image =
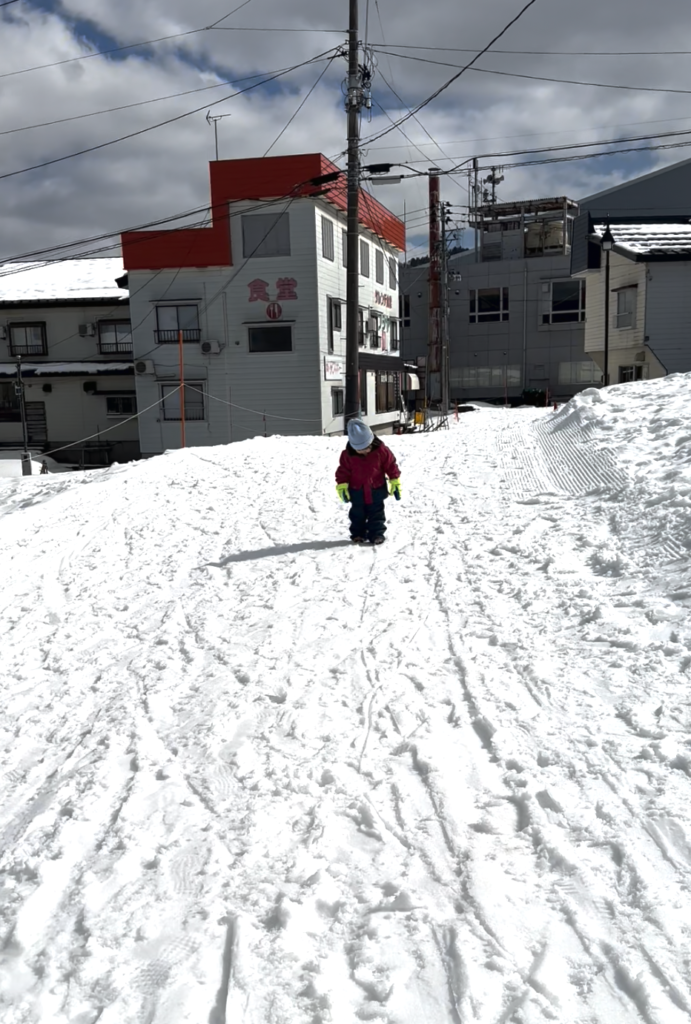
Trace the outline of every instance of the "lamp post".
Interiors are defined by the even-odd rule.
[[[605,274],[605,318],[604,341],[604,385],[606,388],[609,384],[609,310],[610,288],[610,253],[614,244],[614,239],[610,229],[609,222],[607,222],[606,229],[602,237],[601,246],[606,255]]]

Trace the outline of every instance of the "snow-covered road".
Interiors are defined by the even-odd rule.
[[[691,660],[691,375],[583,393],[561,411],[478,409],[445,433],[389,439],[402,467],[404,501],[388,503],[389,535],[383,549],[351,549],[332,480],[341,440],[272,438],[185,452],[85,475],[0,481],[4,685],[0,694],[0,1017],[5,1024],[342,1024],[366,1019],[397,1024],[687,1024],[691,1016],[691,704],[688,691]]]

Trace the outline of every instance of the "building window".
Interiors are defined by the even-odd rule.
[[[341,388],[331,388],[332,410],[332,416],[335,417],[343,414],[344,410],[344,390]]]
[[[107,396],[106,400],[107,410],[107,416],[110,418],[119,418],[131,416],[136,414],[136,396]]]
[[[389,289],[396,290],[398,282],[397,273],[398,266],[397,261],[393,256],[388,259],[389,279]]]
[[[369,242],[360,239],[360,275],[367,278],[370,278],[370,264],[369,260],[370,256]]]
[[[340,301],[336,299],[328,298],[327,303],[328,333],[328,352],[334,352],[335,340],[335,336],[340,334],[342,330],[342,305]]]
[[[205,419],[205,382],[184,382],[184,421],[197,421]],[[161,385],[161,392],[163,419],[167,421],[181,421],[181,392],[179,383],[173,383]]]
[[[615,327],[619,329],[632,328],[636,327],[636,318],[637,286],[620,288],[616,293],[617,297],[617,306],[615,323]]]
[[[249,341],[249,351],[254,353],[265,352],[292,352],[292,327],[288,325],[272,325],[266,326],[250,327],[248,331]]]
[[[333,222],[322,215],[321,220],[322,244],[322,255],[326,260],[334,261],[334,226]]]
[[[585,281],[573,280],[563,281],[553,281],[545,284],[550,290],[550,304],[548,312],[543,312],[542,319],[542,324],[573,323],[583,322],[585,318]]]
[[[391,351],[397,351],[400,347],[400,322],[397,320],[390,320]]]
[[[398,374],[393,372],[376,372],[376,412],[379,413],[392,411],[396,409],[396,387]]]
[[[475,323],[509,321],[509,291],[507,287],[470,290],[470,302],[469,323]]]
[[[594,383],[600,381],[602,373],[600,369],[592,359],[565,362],[560,362],[558,370],[558,383],[561,385],[573,385]]]
[[[99,350],[101,354],[131,354],[133,347],[130,320],[126,321],[103,321],[98,323],[99,337]]]
[[[520,365],[516,364],[496,367],[469,366],[450,369],[450,384],[455,387],[468,388],[499,388],[520,386],[522,382],[522,374]]]
[[[406,294],[399,297],[399,310],[401,319],[404,327],[410,327],[411,323],[410,298],[410,294]]]
[[[359,370],[359,391],[360,409],[363,414],[367,415],[368,405],[368,371],[363,370]]]
[[[179,342],[179,332],[182,331],[182,340],[186,343],[199,341],[201,334],[199,327],[198,308],[197,304],[173,305],[157,306],[156,311],[157,320],[156,341],[160,344],[173,344]]]
[[[47,354],[46,333],[46,322],[36,322],[34,323],[10,324],[9,328],[10,338],[10,355],[29,355],[34,356]]]
[[[347,258],[348,240],[347,231],[342,229],[342,263],[343,267],[347,267],[348,262]]]
[[[0,382],[0,422],[20,422],[21,418],[19,401],[19,397],[16,392],[14,382]]]
[[[367,341],[370,349],[377,349],[381,347],[380,329],[381,325],[379,316],[375,313],[369,312],[367,319]]]
[[[382,251],[376,248],[375,253],[375,279],[378,284],[384,284],[384,255]]]
[[[625,383],[643,379],[643,365],[633,365],[631,366],[619,366],[619,383]]]
[[[358,314],[358,344],[361,348],[365,346],[365,318],[368,312],[364,309],[359,307]]]
[[[243,254],[244,258],[291,256],[290,239],[290,220],[288,212],[278,213],[244,215],[241,217],[243,242]]]

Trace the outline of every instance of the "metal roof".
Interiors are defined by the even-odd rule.
[[[124,271],[122,258],[109,257],[88,259],[68,259],[57,262],[20,262],[0,264],[0,301],[6,303],[16,301],[25,303],[31,301],[77,300],[84,302],[103,300],[128,300],[128,290],[117,287],[116,278],[122,277]]]
[[[691,222],[651,223],[642,222],[636,223],[618,223],[614,220],[610,220],[610,228],[617,250],[625,250],[638,256],[652,256],[672,258],[686,258],[691,260]],[[601,237],[606,229],[606,221],[594,224],[594,232]]]

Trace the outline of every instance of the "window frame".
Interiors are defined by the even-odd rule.
[[[334,224],[332,220],[324,215],[321,215],[322,257],[331,262],[335,261]]]
[[[566,324],[579,324],[585,322],[586,314],[586,281],[582,279],[566,278],[549,280],[549,285],[549,310],[542,313],[542,326],[548,326]],[[554,285],[579,284],[579,305],[577,311],[569,310],[555,313],[554,302]],[[555,317],[562,317],[562,319],[555,319]]]
[[[110,419],[122,419],[136,415],[137,411],[136,398],[136,394],[130,395],[106,395],[106,416]],[[111,407],[111,403],[130,403],[130,407],[129,411],[125,410],[115,412]]]
[[[327,297],[327,345],[329,353],[333,353],[335,349],[335,335],[341,335],[342,331],[342,310],[343,304],[340,299],[333,297]]]
[[[241,228],[243,259],[291,257],[291,231],[289,211],[285,210],[277,213],[253,213],[249,212],[241,214]],[[249,242],[246,236],[245,228],[250,226],[250,219],[274,222],[265,232],[258,243],[248,252]],[[270,237],[276,232],[275,245],[270,248]]]
[[[397,383],[396,379],[399,375],[397,371],[383,371],[377,370],[375,380],[375,408],[377,414],[396,411],[397,407]],[[382,404],[382,396],[385,396],[385,400]]]
[[[15,356],[43,356],[48,355],[46,321],[12,321],[8,324],[9,344],[10,355]],[[39,328],[41,333],[41,344],[25,342],[24,344],[16,344],[12,333],[16,330],[25,330],[28,328]]]
[[[331,390],[332,418],[335,418],[344,414],[344,399],[345,393],[343,387],[332,387]]]
[[[411,315],[410,294],[401,294],[399,297],[399,307],[400,317],[403,327],[411,327]]]
[[[119,320],[114,319],[98,321],[98,345],[100,354],[129,354],[133,352],[133,340],[131,324],[131,320]],[[114,346],[105,348],[102,333],[103,328],[123,326],[127,324],[128,332],[127,336],[130,340],[129,345],[125,345],[117,339],[117,330],[116,333],[116,339],[114,343],[105,342],[105,344]]]
[[[382,323],[382,315],[375,311],[367,310],[366,325],[367,328],[366,333],[367,342],[366,347],[370,349],[382,349],[381,339]],[[377,324],[377,331],[370,331],[368,325],[370,320],[375,320]]]
[[[185,396],[185,423],[192,422],[204,422],[207,418],[207,404],[206,381],[193,381],[184,381],[185,392],[189,389],[196,389],[191,394],[198,395],[201,391],[201,416],[190,416],[188,412],[189,408],[186,395]],[[161,417],[164,422],[182,422],[181,405],[178,397],[178,415],[167,415],[166,404],[166,389],[173,389],[173,395],[179,395],[179,391],[174,390],[180,387],[180,381],[167,381],[159,383],[160,395]]]
[[[294,352],[292,323],[276,323],[274,324],[256,324],[248,325],[248,352],[254,355],[288,353]],[[259,331],[277,333],[280,331],[289,332],[290,342],[290,347],[266,348],[259,348],[253,347],[253,343],[252,334]]]
[[[401,324],[399,320],[395,318],[390,318],[390,346],[392,351],[396,351],[400,350],[401,338]]]
[[[474,324],[509,322],[509,286],[497,286],[490,288],[469,289],[469,323]],[[491,293],[497,293],[498,303],[498,310],[480,310],[481,295],[486,300]]]
[[[558,367],[558,384],[564,386],[575,386],[599,383],[602,378],[602,371],[592,358],[560,361]],[[590,372],[586,373],[583,367],[587,367]]]
[[[378,248],[375,248],[375,282],[383,286],[385,282],[385,275],[384,254],[382,250]]]
[[[197,344],[201,339],[201,330],[199,326],[199,303],[180,302],[176,303],[156,303],[156,329],[154,333],[157,344],[179,344],[179,333],[182,329],[183,339],[183,344]],[[176,318],[178,326],[174,328],[160,328],[159,311],[176,309]],[[194,309],[197,326],[193,328],[180,328],[180,309]]]
[[[635,329],[637,318],[637,311],[638,289],[636,284],[617,288],[615,292],[617,300],[617,308],[614,314],[614,328],[620,330],[628,330]],[[620,299],[626,300],[631,299],[631,308],[622,310]],[[622,319],[629,317],[631,322],[621,323]],[[628,305],[628,301],[625,301],[624,305]]]
[[[370,278],[370,245],[368,241],[364,239],[360,239],[359,244],[359,275],[368,279]]]
[[[390,255],[388,258],[389,282],[389,290],[396,290],[398,286],[398,262],[396,258]]]

